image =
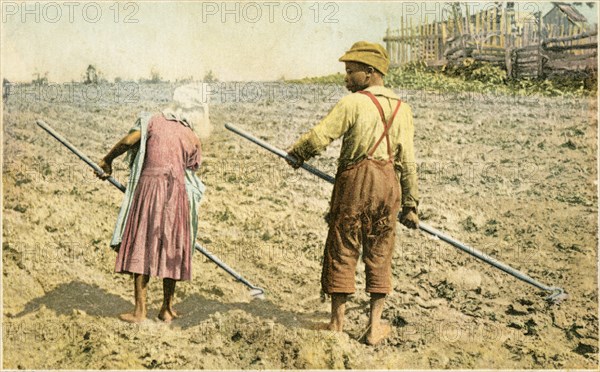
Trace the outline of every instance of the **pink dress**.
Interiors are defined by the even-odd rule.
[[[131,207],[124,230],[123,239],[116,259],[115,272],[122,273],[135,273],[179,280],[191,280],[191,260],[192,254],[189,203],[185,187],[185,169],[198,169],[201,156],[201,146],[198,138],[191,129],[176,121],[169,121],[160,114],[152,117],[148,125],[145,158],[138,185],[135,190]]]

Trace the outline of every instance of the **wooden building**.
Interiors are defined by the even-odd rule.
[[[580,33],[589,30],[588,20],[585,16],[581,14],[573,4],[558,2],[553,2],[554,7],[547,14],[543,16],[544,31],[544,36],[550,38],[562,35],[570,35]]]

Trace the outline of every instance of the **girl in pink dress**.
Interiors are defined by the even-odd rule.
[[[141,322],[147,317],[146,300],[147,284],[151,275],[163,279],[164,301],[158,316],[161,320],[169,322],[178,316],[172,307],[176,280],[191,280],[191,264],[193,244],[190,216],[190,203],[186,189],[186,170],[197,170],[201,161],[201,143],[192,129],[189,117],[195,117],[193,113],[194,109],[182,110],[180,105],[178,111],[166,110],[150,117],[146,125],[137,126],[141,130],[133,130],[116,144],[101,161],[99,165],[105,172],[100,178],[106,179],[112,172],[112,161],[127,150],[138,150],[141,144],[146,146],[142,158],[143,164],[137,182],[130,184],[134,191],[127,214],[115,266],[115,272],[134,274],[135,308],[133,312],[119,315],[122,320],[130,322]]]

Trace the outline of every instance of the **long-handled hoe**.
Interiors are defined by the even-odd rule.
[[[195,245],[195,249],[197,250],[237,280],[241,282],[250,289],[250,295],[255,298],[264,299],[264,289],[254,285],[244,278],[230,267],[209,251],[196,242]],[[101,168],[85,155],[77,149],[63,137],[55,131],[47,124],[41,120],[37,120],[36,123],[53,137],[66,147],[97,172],[101,174],[104,173]],[[116,187],[123,192],[125,192],[126,187],[110,175],[107,180]]]
[[[461,250],[503,271],[531,285],[550,293],[545,299],[551,303],[557,303],[567,298],[567,295],[563,289],[555,286],[548,286],[513,268],[512,267],[493,258],[476,249],[469,246],[426,224],[421,222],[419,225],[419,229],[439,239],[444,241]],[[255,137],[249,133],[230,124],[224,124],[227,129],[239,135],[277,155],[293,162],[296,160],[284,151],[273,146]],[[335,178],[308,164],[302,164],[302,168],[316,176],[330,183],[334,183]]]

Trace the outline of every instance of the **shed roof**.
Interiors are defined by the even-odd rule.
[[[587,22],[587,18],[578,11],[572,4],[559,2],[553,2],[552,4],[566,15],[571,22]]]

